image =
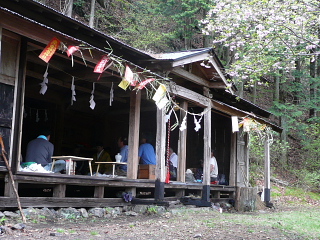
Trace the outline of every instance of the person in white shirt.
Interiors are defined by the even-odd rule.
[[[176,180],[177,174],[178,161],[178,157],[176,153],[174,152],[172,148],[169,148],[169,161],[170,167],[169,165],[170,175],[170,180]]]
[[[211,153],[210,164],[210,174],[211,182],[215,182],[218,181],[218,167],[216,159],[214,156],[214,152],[213,149]]]

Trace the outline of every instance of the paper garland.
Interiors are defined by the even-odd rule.
[[[129,66],[130,65],[126,65],[124,73],[124,77],[118,86],[123,89],[126,90],[130,85],[134,87],[134,90],[140,90],[144,89],[146,85],[156,80],[155,78],[149,78],[139,83],[137,82],[140,80],[138,74],[133,72]],[[172,101],[172,99],[167,97],[167,92],[165,84],[160,84],[156,92],[152,98],[155,102],[159,110],[168,106]],[[61,43],[59,39],[53,38],[39,56],[42,60],[48,63],[53,55],[59,47]],[[97,73],[101,73],[97,80],[100,80],[101,74],[113,64],[113,59],[110,58],[109,55],[103,55],[99,62],[95,65],[94,72]],[[86,66],[87,66],[84,58],[79,46],[69,46],[66,52],[68,56],[72,58],[72,67],[73,65],[73,55],[76,51],[80,51],[84,62]],[[48,77],[48,64],[46,71],[43,76],[45,78],[41,84],[40,94],[44,95],[47,91]],[[195,132],[202,128],[200,123],[203,117],[203,113],[199,114],[195,114],[189,113],[194,116]],[[74,81],[74,76],[72,76],[72,80],[71,89],[72,93],[71,100],[71,106],[75,100],[76,102],[76,95]],[[92,110],[94,109],[96,104],[94,100],[95,83],[93,83],[93,87],[90,98],[89,103]],[[110,98],[109,105],[112,106],[114,96],[113,81],[110,91]],[[180,132],[186,129],[187,114],[183,120],[180,126]],[[166,114],[166,123],[169,119],[173,110],[172,108],[167,116]],[[203,62],[200,65],[204,67],[209,68],[209,66]],[[244,125],[245,131],[248,131],[248,127]],[[202,116],[198,120],[196,117],[196,115]],[[178,122],[173,125],[178,126]],[[120,67],[120,75],[122,71]],[[188,113],[185,109],[184,111]],[[117,63],[119,62],[115,60]]]

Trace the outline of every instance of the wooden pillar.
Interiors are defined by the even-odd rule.
[[[11,159],[12,159],[11,166],[12,173],[15,174],[18,170],[21,157],[21,149],[22,129],[23,113],[24,101],[25,79],[26,68],[27,60],[27,39],[22,37],[21,42],[19,60],[18,79],[15,90],[14,115],[13,119],[13,123],[14,127],[13,128],[12,139],[13,139]]]
[[[55,186],[54,185],[53,192],[53,197],[62,198],[64,198],[66,193],[66,185],[64,184],[59,184]]]
[[[179,131],[179,135],[178,152],[178,162],[177,177],[177,181],[185,182],[186,162],[186,149],[187,133],[187,129],[183,131]],[[188,104],[186,101],[182,101],[180,106],[182,107],[180,108],[187,110],[188,108]],[[180,121],[181,123],[186,114],[186,112],[182,110],[181,109],[180,116]]]
[[[140,119],[140,113],[141,95],[141,91],[135,92],[137,91],[131,91],[130,100],[129,126],[128,143],[129,148],[128,157],[128,162],[127,177],[130,179],[137,179],[138,163],[139,163],[138,156],[139,141]],[[134,197],[135,195],[135,189],[133,188],[131,192]]]
[[[268,137],[267,136],[264,144],[265,148],[265,166],[264,183],[264,201],[267,203],[271,202],[270,201],[270,187],[271,189],[270,182],[270,145]]]
[[[104,196],[104,186],[95,186],[94,191],[94,198],[103,198]]]
[[[166,176],[166,168],[165,164],[166,160],[165,156],[166,148],[166,129],[165,116],[165,112],[162,108],[160,111],[157,107],[157,125],[156,146],[156,156],[157,160],[156,165],[156,172],[155,193],[155,200],[163,200],[164,198],[164,187]]]
[[[210,168],[211,148],[211,106],[206,107],[206,112],[204,115],[204,153],[203,178],[203,183],[202,200],[207,201],[209,201],[210,197]]]
[[[14,186],[13,185],[13,184],[8,173],[7,175],[6,173],[4,181],[5,182],[4,187],[4,196],[7,197],[14,198],[12,197],[16,198],[16,193],[15,195],[14,187],[15,187],[18,192],[18,185],[17,181],[14,181]]]
[[[229,184],[231,186],[236,186],[236,172],[237,154],[236,156],[237,150],[237,132],[231,134],[231,139],[230,156],[230,167]]]

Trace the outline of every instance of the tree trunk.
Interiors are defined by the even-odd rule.
[[[315,86],[316,70],[316,66],[317,60],[313,60],[315,61],[310,61],[310,77],[311,75],[310,84],[310,102],[312,105],[309,110],[309,118],[312,118],[316,116],[316,112],[314,107],[313,104],[315,104],[315,95],[316,91]]]
[[[89,21],[89,27],[93,28],[94,24],[95,12],[95,4],[96,0],[91,0],[90,16]]]
[[[67,6],[66,7],[66,14],[68,17],[72,17],[73,5],[73,0],[69,0],[67,1],[66,2]]]

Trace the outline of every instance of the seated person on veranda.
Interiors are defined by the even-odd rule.
[[[111,158],[108,152],[104,150],[103,144],[98,143],[96,147],[97,152],[94,154],[92,164],[91,162],[93,174],[97,172],[97,169],[98,163],[95,162],[112,162]],[[99,171],[100,174],[111,174],[112,172],[112,168],[113,168],[112,164],[100,164]]]

